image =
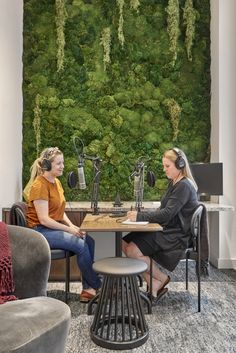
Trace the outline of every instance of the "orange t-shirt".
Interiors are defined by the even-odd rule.
[[[65,204],[66,204],[64,195],[64,191],[60,182],[56,177],[54,184],[50,182],[42,176],[38,176],[34,181],[31,187],[29,197],[28,204],[27,219],[28,227],[32,228],[40,224],[33,201],[38,200],[48,200],[49,217],[57,221],[62,221],[65,209]]]

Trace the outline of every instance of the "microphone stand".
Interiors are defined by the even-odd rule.
[[[135,210],[140,211],[141,211],[143,198],[144,182],[144,166],[145,168],[144,162],[143,162],[140,160],[138,160],[135,166],[135,170],[134,171],[130,176],[130,179],[132,176],[137,177],[138,177],[138,185],[136,185],[137,189],[137,190],[134,191],[135,201]]]
[[[141,167],[140,165],[139,176],[140,176],[139,179],[138,191],[136,192],[135,199],[135,211],[136,209],[139,213],[141,211],[143,198],[144,182],[144,166],[143,162]]]
[[[99,188],[100,178],[101,172],[100,167],[102,160],[101,161],[100,157],[93,157],[83,154],[83,158],[89,160],[91,160],[93,163],[94,175],[93,179],[93,183],[91,199],[91,207],[93,210],[93,215],[97,215],[99,214],[98,201]]]

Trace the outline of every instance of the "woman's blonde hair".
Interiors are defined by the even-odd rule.
[[[167,158],[171,161],[175,163],[178,157],[184,158],[183,159],[185,163],[184,167],[180,169],[183,176],[189,179],[192,183],[196,191],[197,191],[198,187],[193,177],[189,164],[188,160],[184,152],[178,148],[178,153],[176,152],[174,148],[173,149],[167,150],[163,155],[163,157]]]

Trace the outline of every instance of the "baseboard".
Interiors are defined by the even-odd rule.
[[[218,264],[217,268],[222,269],[235,269],[236,271],[236,259],[218,259]]]

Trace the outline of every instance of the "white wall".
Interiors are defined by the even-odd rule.
[[[16,200],[20,200],[21,196],[22,155],[22,51],[23,41],[22,37],[23,21],[23,0],[1,0],[0,3],[0,84],[0,107],[1,111],[0,116],[0,172],[0,218],[2,214],[2,207],[10,205]]]
[[[211,52],[212,64],[211,68],[212,78],[212,108],[211,112],[212,130],[211,139],[212,157],[212,161],[218,161],[223,162],[224,180],[224,196],[220,197],[220,203],[233,205],[236,210],[236,166],[235,161],[236,139],[235,137],[236,131],[236,43],[235,39],[236,27],[235,17],[236,11],[236,0],[211,0],[211,14],[212,18],[211,25]],[[216,231],[211,234],[212,249],[215,265],[220,268],[236,268],[236,225],[235,212],[222,212],[219,214],[211,215],[210,224],[211,229]],[[219,237],[217,236],[217,225],[219,225]]]

